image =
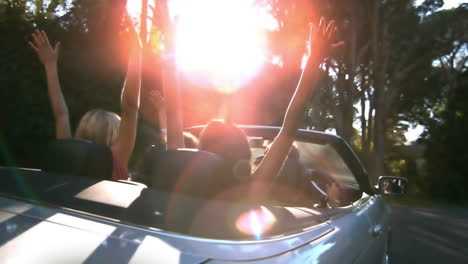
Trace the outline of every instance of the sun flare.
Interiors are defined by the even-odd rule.
[[[246,81],[258,72],[266,60],[266,39],[265,32],[271,25],[272,21],[266,9],[259,6],[254,5],[253,0],[207,0],[193,1],[173,0],[170,7],[172,15],[176,17],[178,22],[176,32],[176,62],[179,69],[183,72],[194,74],[210,81],[219,91],[228,93],[237,89]]]
[[[139,24],[140,14],[141,14],[142,2],[141,0],[127,0],[126,7],[127,13],[132,19],[133,20]]]
[[[169,14],[173,22],[177,20],[175,36],[175,56],[177,68],[193,79],[205,83],[209,83],[219,91],[225,93],[230,93],[238,89],[259,71],[267,59],[267,43],[266,34],[267,30],[273,30],[277,27],[276,21],[270,13],[268,7],[257,4],[255,0],[168,0]],[[127,0],[127,11],[138,28],[141,11],[141,0]]]

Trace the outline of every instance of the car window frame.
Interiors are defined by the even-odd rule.
[[[343,159],[346,164],[354,175],[359,185],[359,190],[366,193],[369,195],[374,195],[375,193],[369,180],[368,175],[362,163],[355,152],[347,142],[339,136],[319,131],[302,129],[298,129],[296,133],[295,140],[296,140],[321,144],[330,144]],[[280,132],[280,127],[266,126],[242,125],[238,125],[248,136],[257,137],[271,137],[272,139]],[[193,126],[193,127],[185,129],[198,137],[201,131],[205,126]]]

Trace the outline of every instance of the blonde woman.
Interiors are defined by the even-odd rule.
[[[121,101],[121,117],[115,113],[110,112],[99,109],[95,109],[88,112],[81,118],[75,134],[75,138],[84,139],[107,145],[111,150],[113,157],[113,169],[112,180],[128,179],[129,175],[127,165],[134,147],[140,97],[141,75],[141,45],[136,32],[132,29],[132,50],[129,61],[126,79],[122,92]],[[70,126],[69,115],[68,109],[60,87],[57,68],[57,62],[59,54],[60,42],[58,42],[52,47],[45,32],[37,30],[32,35],[32,41],[28,43],[38,56],[45,69],[47,80],[48,93],[54,116],[56,128],[56,138],[60,139],[72,137]]]

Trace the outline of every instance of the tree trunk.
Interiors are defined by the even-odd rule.
[[[355,97],[356,93],[355,92],[356,88],[355,77],[356,75],[358,62],[357,37],[358,26],[357,21],[356,8],[352,8],[351,13],[350,41],[349,62],[348,75],[346,80],[345,93],[345,120],[345,140],[350,141],[353,135],[354,107]]]
[[[351,142],[353,134],[353,125],[354,109],[352,104],[353,103],[348,100],[344,100],[344,104],[341,108],[341,111],[343,111],[342,125],[342,138],[348,142]]]
[[[367,139],[364,143],[364,147],[363,148],[365,152],[367,163],[367,169],[370,170],[370,166],[369,165],[371,161],[370,157],[371,157],[370,153],[374,150],[371,147],[371,142],[373,142],[374,129],[374,114],[373,116],[374,110],[374,100],[369,90],[366,91],[367,97],[368,102],[369,100],[369,108],[367,114]]]
[[[367,154],[369,150],[369,149],[364,148],[368,146],[367,142],[368,140],[367,135],[367,131],[366,112],[366,100],[367,102],[365,95],[365,85],[362,85],[361,90],[362,88],[360,101],[361,111],[360,119],[361,125],[361,146],[362,152],[363,154]],[[367,159],[366,161],[366,166],[367,164]]]
[[[372,155],[374,159],[372,165],[372,176],[375,181],[375,183],[380,175],[381,177],[384,173],[384,164],[385,142],[385,121],[386,117],[385,112],[385,97],[382,89],[376,93],[375,109],[374,126],[374,150]]]
[[[372,159],[370,169],[371,174],[370,177],[371,183],[376,183],[379,176],[383,175],[384,172],[385,130],[384,124],[385,120],[384,108],[385,101],[384,78],[385,72],[382,57],[382,53],[384,52],[382,43],[384,38],[382,37],[381,32],[380,1],[374,1],[371,21],[372,25],[372,41],[371,45],[372,49],[372,69],[374,93],[374,106],[375,111],[373,131],[373,144]]]

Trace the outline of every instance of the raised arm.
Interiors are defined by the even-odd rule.
[[[49,97],[53,112],[56,129],[56,138],[58,139],[71,137],[71,133],[68,109],[60,87],[57,66],[57,62],[59,54],[60,42],[56,43],[54,48],[52,48],[46,33],[43,31],[36,30],[32,35],[33,41],[28,43],[38,56],[46,71],[47,84]]]
[[[176,72],[176,68],[172,59],[168,59],[164,64],[163,73],[163,86],[165,95],[166,103],[166,113],[167,135],[167,149],[171,149],[184,148],[185,146],[183,134],[183,128],[182,113],[181,106],[179,85],[177,79]]]
[[[121,97],[121,121],[119,129],[119,133],[115,143],[112,147],[112,149],[119,158],[123,164],[127,165],[134,147],[135,143],[137,123],[140,100],[141,78],[141,43],[137,34],[133,27],[129,27],[131,28],[130,36],[131,40],[131,51],[128,64],[127,74]]]
[[[320,77],[320,71],[319,67],[325,57],[334,49],[344,43],[332,44],[335,31],[335,24],[333,20],[327,25],[325,19],[321,18],[318,29],[311,24],[309,39],[309,53],[308,58],[297,87],[287,109],[281,130],[271,145],[270,149],[259,165],[253,173],[254,184],[253,185],[253,193],[265,193],[281,169],[290,149],[295,137],[296,132],[300,125],[300,121],[306,109],[308,99],[314,92]]]
[[[167,145],[167,149],[175,149],[185,147],[183,132],[183,124],[180,93],[177,73],[176,69],[174,53],[175,49],[174,37],[175,27],[177,24],[177,16],[174,22],[170,22],[169,11],[167,1],[163,1],[155,7],[150,6],[153,14],[150,18],[155,26],[156,25],[163,31],[164,43],[164,50],[162,53],[162,79],[165,104],[164,111],[158,111],[159,120],[166,124]]]
[[[147,92],[142,91],[142,95],[140,109],[140,113],[143,118],[151,124],[160,128],[161,129],[166,129],[166,104],[164,98],[158,90],[153,89]]]
[[[163,79],[163,83],[166,105],[167,143],[167,149],[171,149],[184,148],[185,146],[183,132],[182,103],[181,101],[180,90],[175,62],[175,56],[174,58],[175,51],[174,34],[177,23],[177,17],[173,23],[170,22],[168,17],[165,17],[166,22],[163,26],[165,34],[164,33],[165,43],[165,54],[163,54],[163,69],[162,73]]]

